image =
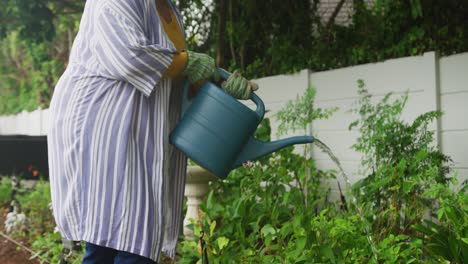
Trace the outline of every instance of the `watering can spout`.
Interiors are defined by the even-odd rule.
[[[297,136],[270,142],[264,142],[251,137],[248,142],[244,147],[242,151],[234,164],[233,168],[235,168],[250,160],[255,160],[261,157],[283,148],[293,145],[298,144],[312,143],[314,141],[314,137],[310,136]]]

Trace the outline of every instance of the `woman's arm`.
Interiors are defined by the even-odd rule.
[[[144,31],[143,20],[144,15],[135,10],[128,7],[125,2],[116,0],[105,4],[97,12],[96,21],[96,30],[97,44],[96,48],[98,60],[100,64],[111,78],[129,82],[146,96],[149,96],[157,84],[175,61],[183,60],[183,54],[150,41]]]

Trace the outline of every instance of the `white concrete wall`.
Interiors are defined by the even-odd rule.
[[[311,125],[316,136],[330,146],[340,160],[352,183],[363,177],[359,171],[360,155],[351,148],[359,134],[356,130],[348,131],[348,125],[358,118],[357,116],[349,112],[357,100],[357,80],[362,79],[370,93],[380,100],[386,93],[393,92],[398,97],[409,91],[409,100],[403,114],[405,120],[410,121],[422,113],[437,109],[435,61],[435,53],[427,53],[422,56],[390,60],[381,63],[369,64],[324,72],[312,73],[310,81],[317,89],[316,104],[320,107],[338,106],[340,110],[334,117],[328,120],[320,120]],[[319,167],[324,168],[336,168],[330,159],[319,150],[315,149],[314,153]],[[433,129],[437,128],[435,123]]]
[[[339,111],[330,119],[317,121],[312,124],[313,134],[330,146],[341,162],[351,181],[355,182],[363,176],[359,174],[360,155],[351,148],[358,136],[357,130],[348,131],[348,125],[358,118],[349,111],[357,101],[357,82],[360,78],[365,82],[366,87],[376,100],[381,98],[389,92],[393,92],[398,97],[409,91],[409,100],[403,114],[403,119],[410,122],[419,115],[428,111],[441,110],[445,113],[444,117],[438,122],[430,126],[436,133],[436,140],[444,153],[451,156],[455,163],[455,169],[460,173],[460,180],[468,179],[468,103],[468,53],[460,54],[439,59],[436,53],[430,52],[421,56],[409,57],[389,60],[384,62],[363,65],[321,72],[310,73],[306,70],[294,75],[284,76],[276,76],[259,79],[258,82],[261,88],[258,93],[265,102],[267,109],[272,110],[267,116],[272,116],[289,100],[295,99],[297,95],[303,94],[309,83],[317,89],[316,107],[340,107]],[[323,169],[337,169],[330,159],[318,149],[314,149],[313,154],[319,167]],[[278,123],[272,118],[273,133]],[[332,187],[336,190],[337,183],[333,182]]]
[[[440,139],[441,137],[441,148],[443,152],[451,157],[455,164],[455,169],[459,171],[461,181],[468,178],[468,53],[453,55],[448,57],[444,57],[439,60],[440,106],[444,114],[441,121]]]
[[[42,135],[46,135],[47,131],[49,109],[39,109],[32,112],[28,112],[24,111],[16,115],[0,116],[0,135],[35,135],[33,136]]]
[[[459,54],[447,57],[439,58],[436,53],[430,52],[419,56],[394,59],[379,63],[368,64],[322,72],[313,73],[307,70],[291,75],[282,75],[263,78],[256,80],[261,88],[257,93],[264,100],[266,107],[270,111],[266,116],[271,117],[273,138],[275,138],[278,123],[274,117],[275,113],[284,106],[288,100],[294,100],[298,95],[302,95],[310,83],[317,89],[316,107],[337,107],[341,109],[328,120],[320,120],[311,124],[313,134],[329,145],[341,161],[352,182],[362,178],[359,173],[360,155],[351,149],[358,135],[357,130],[349,131],[347,126],[358,117],[349,112],[357,98],[357,80],[362,79],[365,83],[368,90],[378,99],[390,92],[394,92],[398,96],[409,90],[409,100],[404,112],[403,118],[408,121],[425,112],[438,109],[445,113],[442,119],[437,123],[433,124],[431,128],[436,131],[438,143],[444,153],[451,156],[460,175],[461,180],[468,179],[468,53]],[[29,113],[23,112],[16,116],[8,116],[0,117],[0,134],[17,134],[40,135],[46,134],[48,113],[47,109]],[[313,154],[319,167],[323,169],[336,169],[335,165],[320,150],[314,149]],[[253,103],[246,103],[253,108]],[[331,185],[336,187],[336,182]]]

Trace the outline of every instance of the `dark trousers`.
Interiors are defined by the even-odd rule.
[[[157,264],[150,259],[134,254],[128,252],[115,250],[110,248],[104,247],[89,243],[86,243],[86,251],[83,260],[82,264]]]

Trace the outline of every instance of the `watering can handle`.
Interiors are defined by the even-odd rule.
[[[255,103],[257,107],[256,112],[259,118],[259,120],[262,120],[264,117],[265,111],[265,107],[263,102],[253,91],[250,99]],[[221,68],[217,68],[218,70],[218,72],[222,79],[226,80],[229,78],[230,74],[230,73],[225,70]]]
[[[252,92],[251,99],[256,105],[257,107],[256,112],[259,118],[259,120],[263,120],[265,112],[265,107],[263,102],[256,94]]]
[[[220,76],[223,80],[227,80],[230,76],[232,74],[227,71],[221,68],[217,68],[217,70]]]

